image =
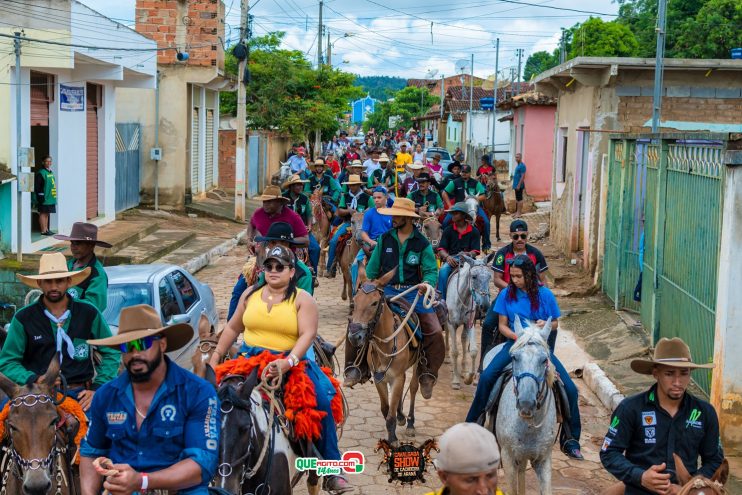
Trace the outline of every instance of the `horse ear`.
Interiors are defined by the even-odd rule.
[[[256,366],[248,376],[244,382],[240,390],[240,394],[241,398],[247,400],[250,396],[253,390],[257,384],[259,379],[258,376],[258,367]]]
[[[539,330],[540,335],[546,343],[548,339],[551,329],[552,318],[550,316],[546,321],[543,328]]]
[[[204,370],[204,379],[207,381],[216,389],[217,387],[215,371],[211,366],[211,365],[207,363]]]
[[[485,263],[489,265],[490,264],[492,263],[496,255],[496,253],[494,252],[489,254],[488,254],[485,259]]]
[[[396,273],[397,271],[397,267],[394,268],[376,280],[378,288],[379,287],[383,287],[387,285],[391,280]]]
[[[522,324],[520,316],[516,314],[515,316],[514,323],[514,331],[517,337],[520,337],[524,332],[524,328]]]
[[[4,375],[0,373],[0,390],[2,390],[9,399],[11,399],[18,395],[19,388],[14,382],[9,379]]]
[[[712,477],[711,480],[725,485],[728,479],[729,473],[729,461],[725,458],[720,466],[716,471]]]
[[[213,330],[207,316],[202,313],[199,319],[198,328],[199,338],[202,340],[214,334],[212,330]]]
[[[42,383],[50,389],[54,387],[57,380],[59,378],[60,368],[59,354],[55,352],[45,374],[42,377]]]
[[[677,473],[678,480],[682,486],[686,484],[690,481],[692,477],[685,466],[681,458],[677,454],[673,453],[673,457],[675,465],[676,475]]]
[[[470,264],[470,265],[475,263],[476,260],[468,255],[462,254],[462,258],[466,261],[466,263]]]

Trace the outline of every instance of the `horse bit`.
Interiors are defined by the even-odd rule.
[[[54,464],[56,468],[55,480],[56,484],[55,495],[61,495],[62,484],[65,480],[60,463],[55,461],[58,457],[67,452],[67,446],[58,447],[55,432],[55,441],[47,457],[42,459],[38,458],[28,459],[21,456],[14,447],[11,436],[9,434],[9,445],[2,447],[3,452],[8,453],[4,457],[0,469],[3,473],[0,494],[6,495],[8,478],[12,468],[14,476],[19,480],[23,480],[23,473],[19,469],[34,471],[42,469],[51,471]],[[9,403],[9,408],[25,407],[32,408],[37,404],[44,404],[51,403],[57,407],[60,403],[54,400],[51,396],[44,394],[26,394],[12,399]],[[61,426],[62,422],[57,422],[56,431]]]

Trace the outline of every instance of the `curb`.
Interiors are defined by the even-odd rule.
[[[190,273],[194,274],[203,268],[209,265],[214,258],[222,256],[238,245],[241,240],[245,238],[247,233],[245,228],[234,237],[227,240],[196,257],[181,265],[185,269]]]
[[[612,412],[616,409],[620,402],[624,400],[624,395],[620,393],[614,384],[600,367],[599,365],[593,362],[589,362],[584,367],[582,371],[582,379],[594,394],[598,397],[602,404]]]

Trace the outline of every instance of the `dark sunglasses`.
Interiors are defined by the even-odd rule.
[[[528,236],[528,234],[524,234],[511,234],[511,238],[514,240],[522,239],[523,240],[527,240]]]
[[[273,272],[282,273],[286,267],[283,265],[279,263],[264,263],[263,267],[265,272]]]
[[[146,337],[120,344],[120,351],[123,353],[138,352],[145,351],[151,348],[155,341],[161,340],[161,336],[149,336],[151,337]]]

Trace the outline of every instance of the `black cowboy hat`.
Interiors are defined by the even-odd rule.
[[[270,226],[266,235],[264,236],[256,236],[254,240],[258,242],[273,241],[282,241],[294,245],[298,245],[302,244],[294,239],[294,234],[291,225],[285,222],[275,222]]]
[[[452,168],[457,166],[457,167],[461,168],[462,164],[458,161],[454,160],[454,161],[450,163],[447,167],[448,172],[453,172]]]
[[[415,179],[418,183],[423,182],[430,182],[431,180],[430,175],[427,173],[422,173]]]

